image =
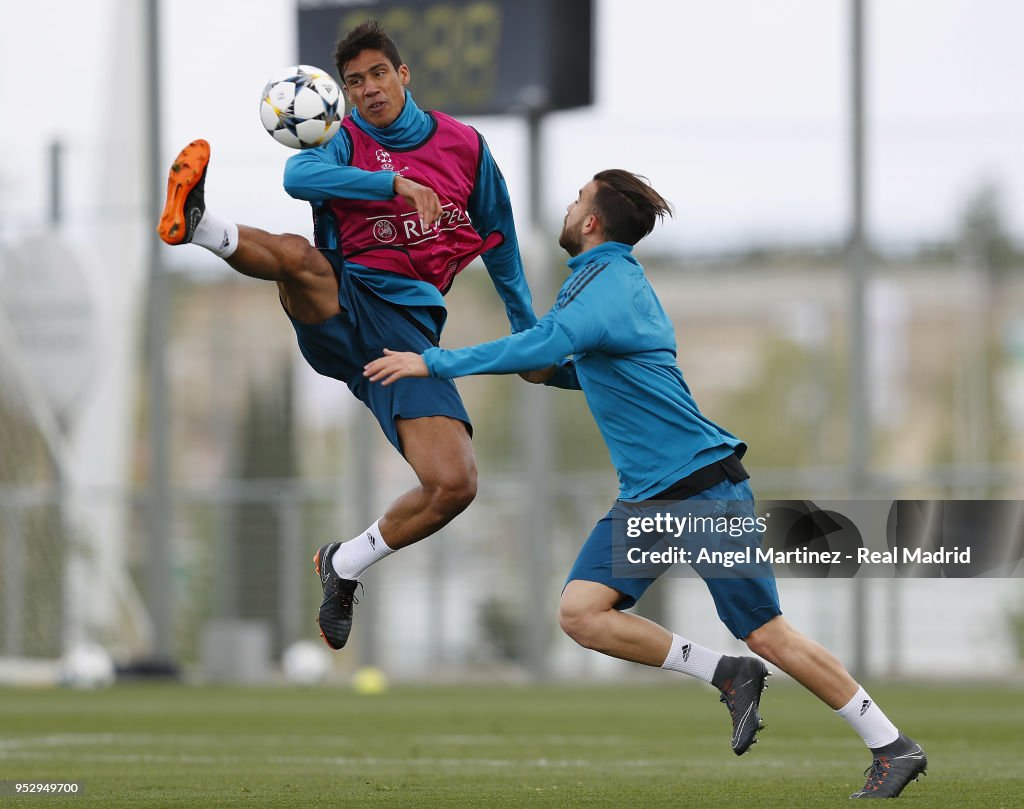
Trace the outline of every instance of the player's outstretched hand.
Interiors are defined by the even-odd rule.
[[[429,377],[429,372],[427,366],[421,355],[414,352],[396,352],[389,349],[384,349],[384,356],[368,363],[364,367],[364,376],[368,377],[372,382],[379,382],[386,386],[403,377]]]
[[[400,196],[412,207],[417,211],[419,218],[422,232],[425,233],[439,223],[442,212],[442,206],[436,193],[430,188],[421,184],[396,174],[394,185],[394,192]]]

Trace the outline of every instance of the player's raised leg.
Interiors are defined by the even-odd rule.
[[[920,745],[902,734],[868,694],[853,678],[835,655],[795,629],[780,614],[743,638],[751,650],[787,673],[829,706],[855,730],[872,752],[873,763],[866,772],[868,778],[865,786],[850,797],[896,797],[910,781],[925,773],[927,759]]]
[[[396,424],[404,456],[416,473],[419,484],[392,503],[382,517],[358,536],[346,542],[329,543],[318,550],[314,562],[323,586],[324,594],[318,618],[323,638],[331,648],[340,649],[347,643],[353,619],[354,594],[359,579],[368,568],[395,551],[417,542],[435,533],[469,506],[476,494],[477,472],[471,440],[465,423],[445,415],[411,419],[398,419]]]
[[[623,601],[623,593],[600,582],[576,579],[567,583],[560,602],[559,619],[562,629],[580,645],[617,658],[688,674],[715,686],[720,692],[720,699],[728,708],[733,725],[732,750],[742,756],[756,741],[756,734],[764,725],[759,709],[760,697],[770,673],[761,661],[751,657],[732,657],[710,649],[670,632],[654,622],[634,614],[623,612],[616,607]]]
[[[276,234],[219,219],[206,208],[205,185],[211,154],[210,144],[199,138],[182,149],[170,167],[165,205],[158,226],[158,234],[169,245],[193,244],[204,247],[225,260],[235,270],[250,277],[278,282],[285,305],[292,317],[304,323],[320,323],[339,312],[337,281],[329,261],[303,237],[291,234]]]

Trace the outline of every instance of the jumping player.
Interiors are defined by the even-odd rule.
[[[754,500],[741,459],[747,446],[701,414],[676,363],[676,334],[631,250],[671,208],[644,179],[619,169],[597,173],[568,207],[559,243],[570,255],[570,273],[551,311],[531,329],[493,342],[455,350],[433,347],[421,353],[388,351],[365,367],[367,378],[385,387],[408,377],[447,379],[473,374],[525,372],[527,380],[582,390],[605,440],[620,481],[620,497],[584,543],[563,590],[559,612],[561,628],[582,646],[622,659],[692,675],[717,687],[733,721],[732,749],[739,756],[748,750],[762,724],[758,703],[769,672],[758,658],[726,656],[675,634],[646,619],[623,611],[633,606],[660,572],[631,577],[613,563],[615,523],[642,512],[648,501],[683,503],[722,516],[754,519]],[[898,730],[834,655],[793,628],[782,615],[772,568],[762,564],[751,576],[715,576],[700,568],[723,623],[757,655],[784,670],[844,718],[871,749],[873,760],[864,786],[852,798],[895,797],[924,771],[928,762],[921,747]],[[752,547],[760,542],[761,534],[751,530],[735,543]]]
[[[167,244],[193,243],[208,248],[241,274],[276,282],[283,308],[295,330],[301,354],[318,373],[341,380],[373,412],[386,436],[411,466],[420,483],[393,502],[379,520],[348,542],[327,542],[313,558],[325,594],[317,617],[323,638],[331,648],[342,649],[350,635],[356,586],[365,569],[386,556],[435,533],[467,507],[475,497],[477,472],[471,441],[471,422],[451,380],[411,380],[385,388],[371,384],[361,375],[364,364],[390,345],[417,352],[436,345],[447,316],[443,297],[459,272],[480,254],[505,308],[514,333],[531,327],[536,321],[522,266],[506,184],[482,137],[474,129],[441,113],[420,111],[407,88],[411,76],[394,43],[372,19],[352,30],[337,44],[335,60],[345,96],[353,108],[338,134],[324,147],[304,151],[288,159],[283,180],[287,193],[313,205],[316,247],[299,235],[277,235],[219,219],[205,208],[204,187],[211,148],[202,139],[185,146],[171,167],[166,205],[157,231]]]

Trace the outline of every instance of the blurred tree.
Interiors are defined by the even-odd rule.
[[[1004,279],[1011,269],[1020,265],[1022,259],[1006,229],[1001,190],[993,183],[984,183],[969,199],[964,210],[960,226],[959,239],[960,245],[968,260],[995,281]]]
[[[842,407],[832,406],[824,413],[819,402],[823,390],[831,391],[827,400],[837,403],[843,402],[841,358],[829,356],[835,349],[831,346],[822,346],[823,358],[815,361],[809,350],[780,337],[768,336],[758,349],[758,373],[750,385],[725,398],[716,409],[716,421],[743,438],[750,448],[748,463],[753,466],[783,467],[835,462],[841,458]],[[828,374],[824,379],[816,375],[823,369]]]
[[[526,385],[517,375],[489,377],[483,405],[469,408],[477,436],[475,443],[478,452],[490,468],[510,472],[521,470],[523,463],[523,423],[529,421],[529,414],[522,414],[522,387]],[[553,399],[554,428],[556,447],[553,455],[557,472],[593,471],[607,469],[609,475],[614,475],[606,446],[591,416],[582,392],[550,388],[546,391]]]
[[[61,651],[62,636],[52,628],[61,624],[64,608],[63,578],[53,572],[63,569],[73,537],[66,527],[56,468],[52,452],[36,422],[16,378],[5,372],[4,358],[0,355],[0,595],[0,656],[56,657]]]
[[[228,559],[234,560],[237,614],[232,617],[264,621],[274,632],[274,650],[279,653],[281,640],[277,632],[280,613],[282,514],[276,503],[241,499],[236,505]],[[293,375],[290,361],[283,361],[267,383],[252,382],[247,397],[247,409],[239,427],[234,475],[242,481],[263,479],[290,480],[295,477],[297,468],[295,448]]]

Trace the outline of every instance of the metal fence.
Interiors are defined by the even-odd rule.
[[[523,481],[498,476],[485,480],[474,506],[442,532],[385,560],[367,574],[351,646],[333,657],[336,677],[371,662],[399,678],[423,680],[480,678],[517,679],[537,675],[559,678],[642,676],[634,667],[581,650],[559,632],[555,613],[559,589],[578,547],[610,503],[607,481],[581,475],[559,479],[550,531],[548,569],[534,570],[525,532],[529,519],[522,506]],[[234,629],[258,628],[266,638],[268,657],[256,672],[237,671],[238,677],[273,675],[281,652],[295,640],[315,638],[320,589],[310,559],[321,542],[359,532],[344,494],[352,480],[341,478],[313,483],[292,480],[230,481],[213,491],[178,490],[174,499],[172,598],[175,664],[186,674],[202,677],[218,665],[203,637],[215,627]],[[144,671],[149,653],[145,498],[113,493],[63,497],[55,489],[6,489],[0,490],[0,558],[3,593],[0,603],[0,658],[57,658],[66,644],[83,637],[106,644],[120,663]],[[782,607],[792,622],[851,662],[857,655],[856,586],[867,606],[864,618],[870,627],[865,674],[967,677],[982,671],[1005,671],[1019,665],[1024,592],[1021,579],[816,580],[781,578]],[[666,578],[655,585],[639,611],[704,644],[735,651],[743,647],[720,625],[706,589],[697,578]],[[82,540],[90,510],[113,507],[124,509],[126,577],[122,578]],[[381,486],[377,497],[382,505],[405,484],[396,480]],[[530,577],[539,577],[545,603],[530,602]],[[542,662],[530,659],[531,633],[539,633]],[[953,647],[970,653],[951,655]]]

